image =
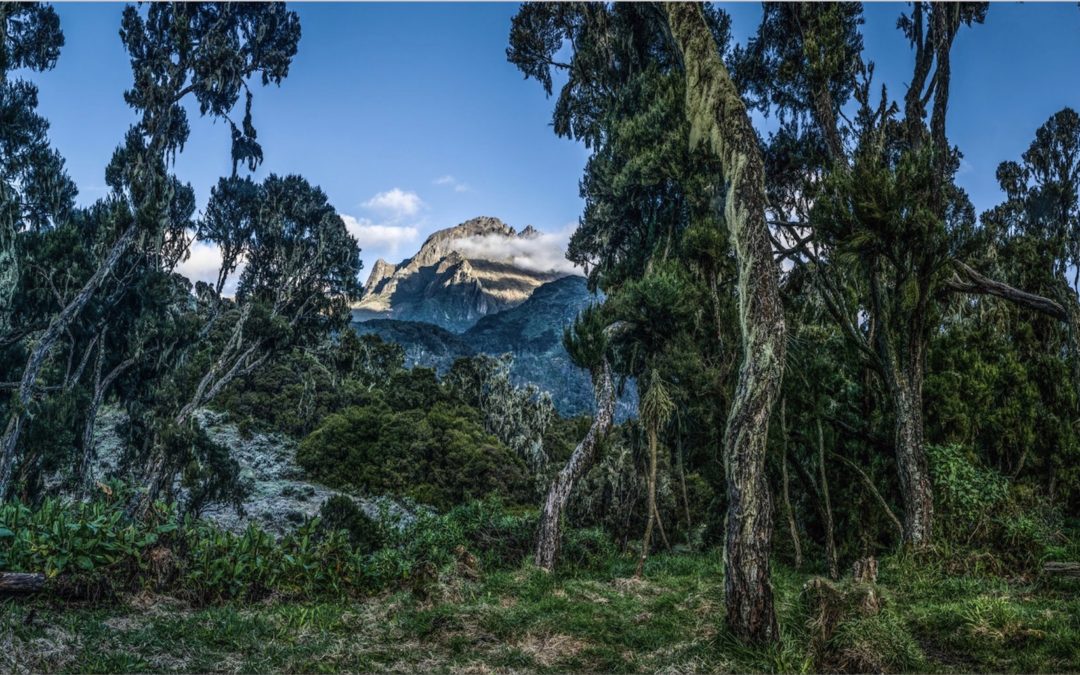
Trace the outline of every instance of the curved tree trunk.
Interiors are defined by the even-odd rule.
[[[0,224],[0,339],[6,338],[11,329],[11,304],[18,286],[19,274],[19,258],[17,250],[17,239],[16,224],[10,216],[8,205],[0,203],[0,216],[3,220]],[[5,188],[0,185],[0,201],[9,199]]]
[[[592,467],[596,460],[599,442],[612,426],[614,412],[615,394],[609,364],[604,361],[596,387],[597,412],[591,426],[585,437],[577,446],[564,467],[554,479],[548,492],[541,515],[534,564],[547,571],[553,571],[558,554],[561,535],[561,518],[575,483]]]
[[[725,586],[728,626],[739,638],[761,644],[779,639],[770,578],[772,510],[765,470],[766,448],[769,417],[782,382],[785,350],[785,327],[778,286],[778,270],[774,259],[765,214],[766,199],[763,163],[755,133],[742,100],[727,72],[699,4],[666,3],[669,30],[681,54],[686,76],[686,113],[691,125],[691,146],[703,146],[719,160],[723,172],[716,184],[725,186],[725,195],[717,194],[716,207],[729,232],[738,268],[738,298],[743,357],[725,434],[724,457],[728,499],[725,548]]]

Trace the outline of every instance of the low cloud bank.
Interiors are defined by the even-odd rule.
[[[466,257],[513,262],[515,266],[532,271],[543,272],[555,272],[582,275],[583,271],[565,258],[566,250],[572,228],[566,228],[558,233],[539,233],[530,237],[507,237],[497,234],[467,237],[456,241],[455,248]]]

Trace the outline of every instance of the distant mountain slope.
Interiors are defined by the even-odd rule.
[[[509,243],[539,235],[531,226],[519,233],[495,217],[479,217],[431,234],[415,255],[395,266],[381,259],[376,262],[366,285],[364,298],[354,307],[354,320],[389,319],[427,322],[455,331],[466,330],[482,317],[519,305],[544,283],[566,276],[565,272],[531,270],[515,264],[512,258],[500,257],[494,251],[507,247],[490,246],[485,249],[474,245],[480,239],[498,244],[503,237]]]
[[[550,393],[559,413],[570,416],[591,412],[595,404],[589,375],[572,363],[562,344],[563,330],[583,308],[598,300],[587,290],[585,278],[571,275],[542,285],[523,303],[510,309],[483,317],[472,327],[462,333],[453,333],[435,325],[411,321],[381,320],[354,322],[353,327],[360,334],[374,334],[405,347],[408,365],[430,366],[444,373],[456,358],[481,353],[497,354],[512,353],[515,361],[510,375],[517,384],[531,383]],[[633,414],[637,398],[629,386],[628,393],[621,398],[618,407],[618,417],[622,419]]]

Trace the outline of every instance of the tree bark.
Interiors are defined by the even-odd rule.
[[[782,493],[789,530],[795,552],[795,569],[801,568],[802,560],[802,548],[794,513],[790,498],[787,452],[787,430],[784,399],[781,399],[780,406],[781,438],[781,457]]]
[[[78,316],[114,269],[135,239],[138,230],[135,224],[131,224],[113,245],[107,257],[78,293],[52,321],[29,355],[20,383],[16,401],[0,444],[0,499],[6,496],[10,486],[12,471],[15,462],[17,445],[27,408],[31,402],[38,375],[55,343]]]
[[[578,444],[567,463],[554,479],[548,492],[541,515],[534,562],[537,566],[547,571],[553,571],[559,553],[562,515],[575,484],[595,463],[599,444],[612,425],[614,414],[615,393],[609,365],[605,360],[599,373],[599,381],[595,383],[597,408],[596,415],[591,426],[584,439]]]
[[[894,363],[887,371],[886,382],[894,408],[894,441],[901,492],[904,505],[904,539],[907,544],[917,547],[928,545],[932,537],[933,501],[932,489],[925,452],[922,401],[923,366],[921,362],[907,364],[901,369]]]
[[[757,138],[743,102],[726,69],[699,4],[666,3],[667,23],[681,57],[686,77],[686,112],[690,125],[690,146],[702,146],[719,160],[723,175],[717,177],[716,187],[723,186],[724,194],[716,194],[715,208],[725,222],[736,257],[738,272],[738,301],[743,357],[725,433],[724,454],[728,507],[724,553],[727,623],[738,638],[755,643],[772,643],[779,638],[770,577],[772,510],[765,470],[768,421],[782,382],[785,348],[785,327],[778,286],[778,275],[765,216],[766,199],[763,164]]]
[[[657,434],[655,429],[650,429],[648,433],[649,459],[647,489],[647,510],[648,514],[645,532],[643,537],[641,550],[637,566],[635,576],[640,577],[643,573],[644,566],[649,553],[654,525],[658,519],[656,500],[657,463]]]
[[[826,552],[829,576],[834,581],[839,578],[839,572],[834,533],[834,522],[825,467],[825,449],[822,423],[819,417],[815,419],[816,424],[821,491],[824,504],[826,548]]]
[[[46,578],[44,574],[38,573],[28,573],[0,572],[0,592],[11,593],[21,593],[40,591],[44,586]]]
[[[986,295],[992,295],[1047,315],[1064,322],[1069,322],[1069,317],[1067,311],[1061,304],[1053,300],[1015,288],[1006,284],[986,277],[959,260],[955,260],[954,265],[963,279],[954,279],[946,283],[951,291],[973,294]]]

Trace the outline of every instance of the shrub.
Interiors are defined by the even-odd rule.
[[[587,528],[585,529],[569,529],[564,532],[564,536],[561,546],[561,564],[588,569],[597,569],[607,564],[617,556],[616,546],[608,534],[602,528]]]
[[[367,516],[353,500],[345,496],[336,495],[325,501],[319,512],[320,527],[324,532],[344,531],[349,543],[359,551],[365,553],[370,553],[382,547],[385,539],[380,523]]]
[[[389,494],[411,498],[444,510],[476,498],[496,495],[517,504],[531,496],[524,463],[479,425],[476,412],[468,407],[439,403],[429,409],[395,411],[385,404],[351,408],[327,417],[319,427],[301,443],[297,459],[311,475],[333,487],[362,490],[370,494]]]
[[[35,509],[19,503],[0,504],[0,570],[46,572],[60,590],[83,589],[80,594],[98,598],[115,591],[135,591],[146,588],[175,595],[199,604],[257,600],[272,596],[310,600],[363,596],[383,590],[407,587],[421,592],[429,580],[472,578],[482,570],[518,566],[531,550],[536,524],[536,513],[511,511],[496,499],[463,504],[441,515],[426,510],[405,525],[368,519],[347,497],[327,501],[323,511],[328,523],[315,518],[279,540],[253,525],[241,533],[232,533],[195,517],[180,518],[173,509],[157,503],[145,518],[131,519],[124,513],[130,494],[117,485],[101,498],[89,503],[71,503],[50,499]],[[588,560],[588,554],[571,554],[570,559]],[[589,550],[603,551],[603,544],[596,544]],[[581,547],[571,543],[571,552]]]
[[[952,445],[940,446],[930,445],[927,450],[935,492],[937,527],[947,542],[986,550],[1005,566],[1031,569],[1043,558],[1051,554],[1063,540],[1061,516],[1047,499],[1038,494],[1028,485],[1011,483],[1006,477],[991,469],[980,465],[960,446]]]

